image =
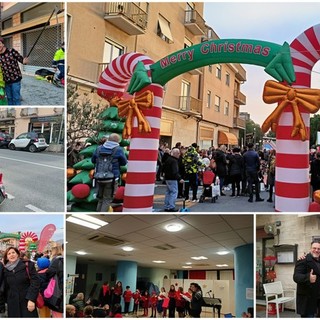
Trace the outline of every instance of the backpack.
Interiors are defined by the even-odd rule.
[[[97,151],[97,160],[96,167],[94,175],[94,180],[95,178],[98,182],[107,183],[114,182],[115,178],[113,171],[114,156],[118,148],[119,147],[114,148],[111,154],[107,154],[103,152],[101,152],[101,147],[99,147]]]

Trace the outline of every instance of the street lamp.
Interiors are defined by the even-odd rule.
[[[254,129],[254,135],[253,139],[255,140],[253,140],[255,148],[256,146],[256,129],[254,126],[253,131]]]

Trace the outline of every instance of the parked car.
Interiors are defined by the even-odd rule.
[[[8,146],[10,150],[14,150],[18,149],[27,150],[31,152],[42,151],[46,150],[46,149],[49,145],[47,144],[43,134],[42,133],[30,132],[26,132],[28,133],[23,133],[14,139],[12,139]]]
[[[8,148],[8,146],[12,139],[12,137],[8,134],[0,132],[0,147],[4,147]]]

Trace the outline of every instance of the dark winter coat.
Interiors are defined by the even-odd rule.
[[[314,188],[315,190],[319,188],[320,186],[320,159],[316,158],[311,163],[310,174],[311,172],[311,184]]]
[[[39,278],[33,262],[28,261],[28,265],[30,280],[26,269],[26,262],[21,260],[20,259],[17,265],[12,271],[10,271],[4,267],[4,275],[6,298],[7,305],[8,317],[19,318],[38,318],[37,308],[33,312],[29,312],[27,308],[27,304],[29,300],[33,301],[35,303],[38,295],[40,284]]]
[[[178,159],[170,155],[169,156],[163,165],[163,170],[165,178],[165,180],[180,180],[181,178],[180,173],[179,175]]]
[[[229,175],[231,176],[240,175],[238,174],[242,175],[243,171],[244,164],[243,163],[243,157],[239,154],[230,154],[232,155],[228,155],[227,158],[229,161]]]
[[[227,164],[226,155],[222,150],[218,149],[215,154],[214,158],[216,163],[216,174],[221,178],[225,177],[227,174]]]
[[[258,153],[253,150],[247,150],[249,151],[245,152],[243,156],[245,169],[246,172],[258,172],[260,168],[260,160],[258,154]]]
[[[297,302],[296,300],[297,308],[297,313],[301,315],[315,314],[317,311],[317,300],[320,299],[320,262],[314,259],[310,253],[305,257],[307,258],[297,261],[294,271],[293,279],[297,284]],[[313,272],[317,277],[315,283],[310,283],[310,273],[313,268]]]
[[[4,289],[4,268],[2,263],[0,261],[0,313],[3,313],[5,309]]]

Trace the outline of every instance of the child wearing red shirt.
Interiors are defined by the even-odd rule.
[[[137,315],[140,301],[141,299],[141,295],[139,289],[137,289],[135,293],[133,295],[134,302],[134,306],[133,313]]]
[[[155,291],[154,292],[153,290],[152,295],[150,299],[151,303],[151,309],[152,311],[151,318],[156,318],[157,310],[157,303],[158,299],[157,295]]]
[[[130,286],[126,286],[126,290],[123,294],[124,301],[125,305],[125,312],[126,316],[128,316],[130,303],[133,296],[131,289],[130,291]]]
[[[150,298],[147,289],[144,294],[141,298],[142,304],[142,308],[143,306],[144,312],[143,317],[148,317],[148,313],[149,303]]]

